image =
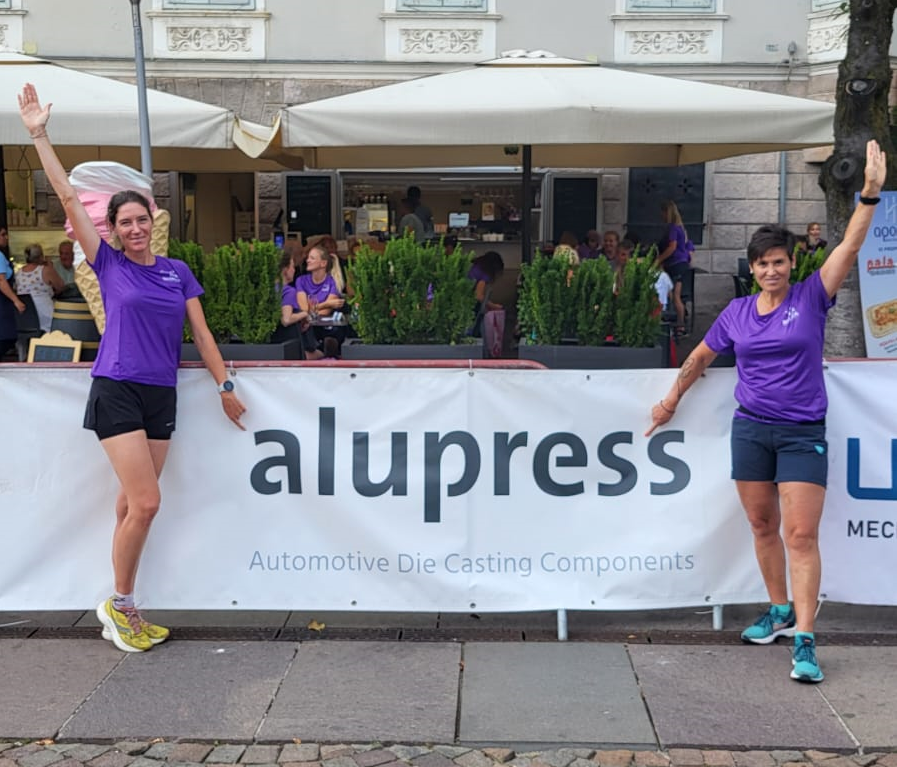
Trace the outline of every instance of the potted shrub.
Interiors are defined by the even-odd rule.
[[[660,309],[654,285],[658,274],[650,250],[647,258],[639,259],[637,251],[629,260],[619,278],[605,258],[590,259],[572,267],[565,261],[537,255],[532,263],[523,265],[518,305],[518,315],[521,334],[519,358],[538,361],[552,368],[591,369],[663,367],[666,358],[664,346],[660,344]]]
[[[345,359],[479,358],[482,354],[482,341],[467,338],[467,331],[473,325],[475,300],[471,281],[467,276],[471,262],[471,253],[458,248],[447,254],[443,242],[417,243],[410,234],[386,242],[382,250],[364,244],[349,263],[348,272],[353,295],[351,310],[352,324],[361,342],[344,344],[341,355]]]
[[[280,292],[278,281],[279,249],[270,241],[240,241],[218,247],[212,253],[204,253],[196,243],[183,243],[172,239],[170,247],[171,256],[185,261],[192,269],[205,290],[201,300],[208,325],[226,360],[302,359],[301,344],[295,340],[280,344],[269,344],[280,318]],[[199,360],[198,352],[191,342],[182,347],[182,360]],[[190,342],[188,326],[185,330],[185,341]]]

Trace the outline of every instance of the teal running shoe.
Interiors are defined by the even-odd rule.
[[[798,681],[808,683],[818,683],[824,680],[824,676],[818,664],[816,656],[814,635],[810,633],[796,632],[793,654],[793,666],[790,677]]]
[[[742,642],[757,644],[769,644],[774,642],[780,637],[794,637],[796,618],[793,608],[789,606],[788,613],[782,614],[775,606],[770,606],[764,613],[759,616],[755,623],[744,630],[741,635]]]

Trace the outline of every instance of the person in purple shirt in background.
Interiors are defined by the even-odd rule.
[[[92,371],[93,379],[84,421],[85,427],[95,431],[120,482],[112,549],[115,594],[96,607],[104,636],[125,652],[142,652],[169,638],[169,629],[146,622],[135,606],[133,593],[140,557],[161,499],[158,479],[165,463],[176,418],[176,382],[185,314],[202,359],[215,381],[225,415],[240,428],[245,407],[236,396],[217,345],[207,325],[198,296],[204,292],[185,263],[152,254],[150,247],[153,222],[149,201],[135,191],[122,191],[112,196],[107,209],[111,230],[123,244],[118,251],[102,240],[91,217],[81,203],[46,133],[52,104],[41,107],[34,85],[27,84],[18,98],[21,117],[33,140],[45,173],[64,208],[89,264],[97,274],[106,312],[106,326]]]
[[[489,300],[492,286],[496,279],[504,270],[504,263],[500,254],[496,251],[488,251],[472,261],[467,277],[474,282],[474,294],[476,299],[474,324],[468,333],[475,337],[482,337],[483,320],[487,312],[503,309],[503,305]]]
[[[323,318],[332,317],[344,307],[345,301],[332,273],[336,256],[331,254],[319,243],[308,249],[306,260],[307,273],[299,276],[296,282],[296,298],[300,310],[307,313],[312,323],[314,333],[318,343],[314,354],[306,353],[308,359],[319,359],[324,353],[321,351],[325,337],[335,337],[340,346],[345,339],[346,329],[341,325],[314,324]]]
[[[690,267],[691,255],[694,247],[687,235],[680,212],[674,201],[668,200],[661,205],[662,220],[667,224],[667,232],[659,247],[657,262],[668,274],[674,285],[672,297],[677,316],[675,331],[678,336],[685,333],[685,307],[682,298],[682,282]]]
[[[735,353],[738,379],[734,395],[738,403],[731,432],[732,475],[753,533],[756,557],[772,604],[741,636],[746,643],[770,644],[780,636],[794,637],[791,678],[804,682],[820,682],[824,678],[815,654],[814,622],[821,577],[818,531],[824,502],[828,463],[825,424],[827,402],[822,369],[825,320],[836,293],[856,261],[872,219],[886,175],[886,157],[875,140],[867,142],[865,176],[858,207],[854,210],[841,243],[832,251],[820,269],[801,283],[790,285],[794,243],[794,234],[778,226],[761,227],[748,245],[748,261],[761,292],[732,300],[684,363],[670,391],[652,408],[650,433],[670,421],[683,395],[699,378],[718,353]],[[787,575],[790,575],[793,606],[788,601]]]
[[[601,236],[597,230],[593,229],[587,231],[585,241],[578,245],[577,250],[579,255],[580,261],[597,258],[603,255],[601,244],[602,240]]]
[[[308,311],[304,311],[299,307],[297,291],[294,285],[296,267],[294,255],[290,252],[285,252],[280,261],[281,309],[281,315],[280,322],[271,339],[275,343],[281,343],[293,339],[298,339],[302,344],[306,360],[319,359],[322,355],[318,348],[318,340],[311,325]]]

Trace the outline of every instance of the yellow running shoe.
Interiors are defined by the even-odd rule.
[[[153,645],[161,644],[169,638],[171,632],[168,628],[151,623],[147,621],[138,613],[143,632],[147,635]],[[104,626],[102,633],[102,637],[108,640],[112,640],[112,632]]]
[[[152,644],[155,645],[160,644],[168,639],[170,635],[170,630],[165,627],[148,622],[141,616],[140,618],[144,633],[148,636]]]
[[[99,604],[96,610],[97,617],[104,626],[103,637],[112,641],[117,648],[125,652],[141,652],[151,649],[154,644],[143,628],[139,614],[136,609],[121,611],[114,609],[112,597]]]

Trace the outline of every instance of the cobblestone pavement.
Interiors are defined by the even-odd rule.
[[[520,753],[504,748],[471,748],[460,746],[353,744],[323,745],[299,742],[283,744],[233,744],[155,741],[108,744],[80,743],[57,743],[47,740],[32,742],[0,742],[0,767],[159,767],[169,765],[177,767],[247,765],[263,767],[496,767],[501,764],[510,767],[809,767],[814,764],[829,767],[897,767],[897,753],[845,754],[822,751],[741,751],[682,749],[663,751],[599,750],[584,748],[560,748],[555,750]]]

